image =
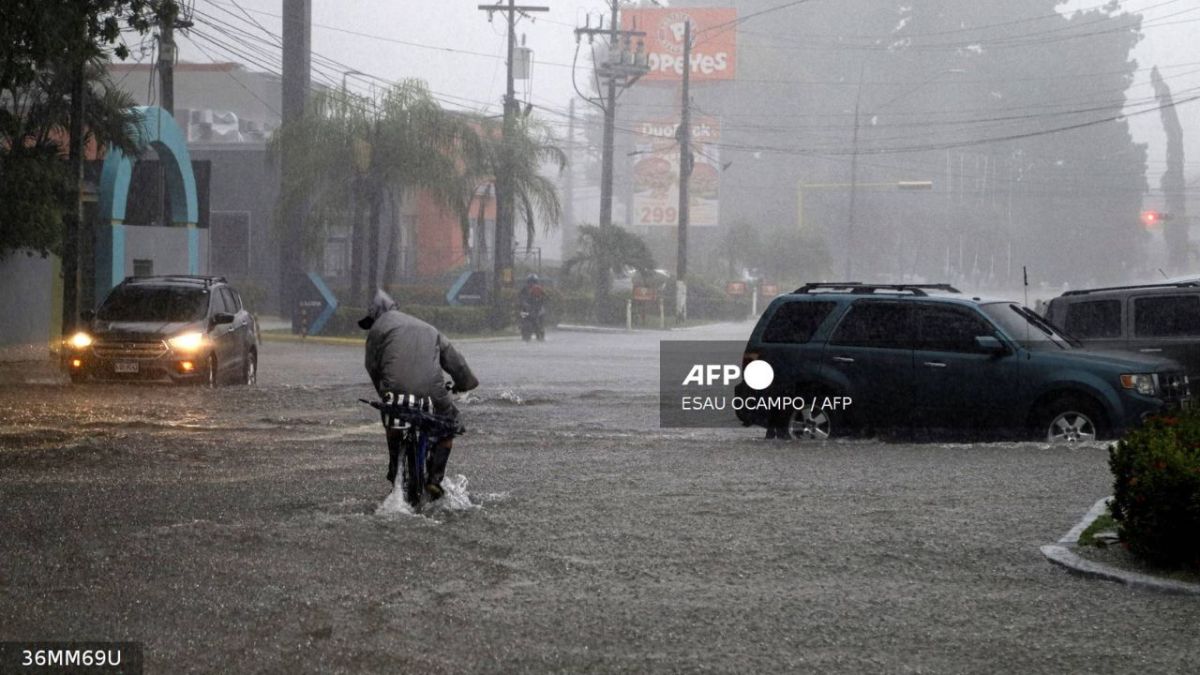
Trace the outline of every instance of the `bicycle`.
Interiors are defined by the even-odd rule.
[[[426,461],[429,450],[439,440],[449,435],[459,435],[466,430],[457,420],[432,412],[432,400],[427,397],[419,397],[399,392],[384,392],[382,401],[358,400],[380,411],[384,430],[401,430],[402,481],[405,499],[418,513],[428,501]]]

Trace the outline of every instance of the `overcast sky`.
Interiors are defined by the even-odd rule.
[[[504,89],[504,16],[498,13],[490,24],[487,13],[477,9],[482,0],[313,0],[314,80],[339,85],[344,71],[351,69],[389,80],[415,76],[425,79],[445,104],[498,114]],[[593,25],[607,4],[602,0],[529,0],[526,4],[548,5],[552,11],[521,20],[517,32],[536,53],[532,80],[518,83],[518,95],[538,105],[562,112],[573,94],[570,65],[575,49],[574,26],[582,25],[590,11]],[[234,50],[250,51],[259,64],[247,63],[248,67],[278,69],[278,48],[251,20],[278,36],[282,0],[195,0],[199,33],[228,42],[233,48],[220,47],[197,35],[180,41],[182,59],[192,61],[229,60],[244,61]],[[1147,24],[1159,16],[1161,25],[1146,28],[1134,55],[1143,69],[1158,64],[1177,94],[1200,87],[1200,58],[1194,50],[1200,39],[1200,0],[1127,0],[1121,4],[1131,11],[1146,9]],[[1150,143],[1150,184],[1156,188],[1163,166],[1163,132],[1157,113],[1131,118],[1137,140]],[[1179,107],[1185,131],[1189,176],[1200,174],[1200,139],[1194,131],[1200,118],[1199,102]],[[241,35],[231,42],[217,22],[229,24],[256,35],[261,41]],[[352,74],[346,78],[349,87],[366,92],[372,80]],[[1148,75],[1140,72],[1135,96],[1149,96]],[[1071,0],[1064,8],[1095,6],[1099,0]],[[799,16],[808,10],[802,5],[780,11]],[[323,64],[321,57],[335,61],[342,65]],[[579,67],[579,76],[586,75],[586,67]]]

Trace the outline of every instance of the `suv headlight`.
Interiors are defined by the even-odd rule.
[[[174,350],[185,352],[194,352],[203,347],[206,343],[206,338],[204,334],[199,332],[189,332],[178,335],[167,340],[168,345]]]
[[[68,345],[74,349],[81,350],[90,346],[93,342],[93,338],[86,332],[81,331],[76,333],[67,340]]]
[[[1157,393],[1157,377],[1153,374],[1122,374],[1120,377],[1121,384],[1126,389],[1134,389],[1138,393],[1143,395],[1152,396]]]

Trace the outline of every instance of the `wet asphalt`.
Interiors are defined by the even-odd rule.
[[[754,430],[659,429],[657,412],[658,342],[664,334],[551,333],[544,344],[498,341],[460,343],[483,385],[459,404],[470,432],[457,443],[448,473],[465,476],[472,507],[423,515],[375,514],[388,492],[382,435],[372,411],[354,400],[371,394],[358,346],[264,343],[259,386],[217,389],[51,384],[0,386],[0,640],[130,640],[144,642],[148,672],[835,672],[922,672],[1117,673],[1194,672],[1200,662],[1200,602],[1073,576],[1043,560],[1037,548],[1062,536],[1111,485],[1104,444],[1056,449],[1035,443],[921,443],[862,440],[816,444],[767,442]],[[740,324],[670,334],[689,339],[745,337],[751,327]]]

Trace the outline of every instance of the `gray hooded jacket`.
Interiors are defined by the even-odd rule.
[[[439,414],[456,414],[452,400],[444,385],[443,370],[452,376],[456,391],[468,391],[478,387],[478,382],[464,359],[445,336],[428,323],[399,311],[394,300],[380,289],[376,293],[368,312],[368,318],[373,321],[368,332],[365,349],[365,366],[377,391],[381,394],[388,390],[432,398]]]

